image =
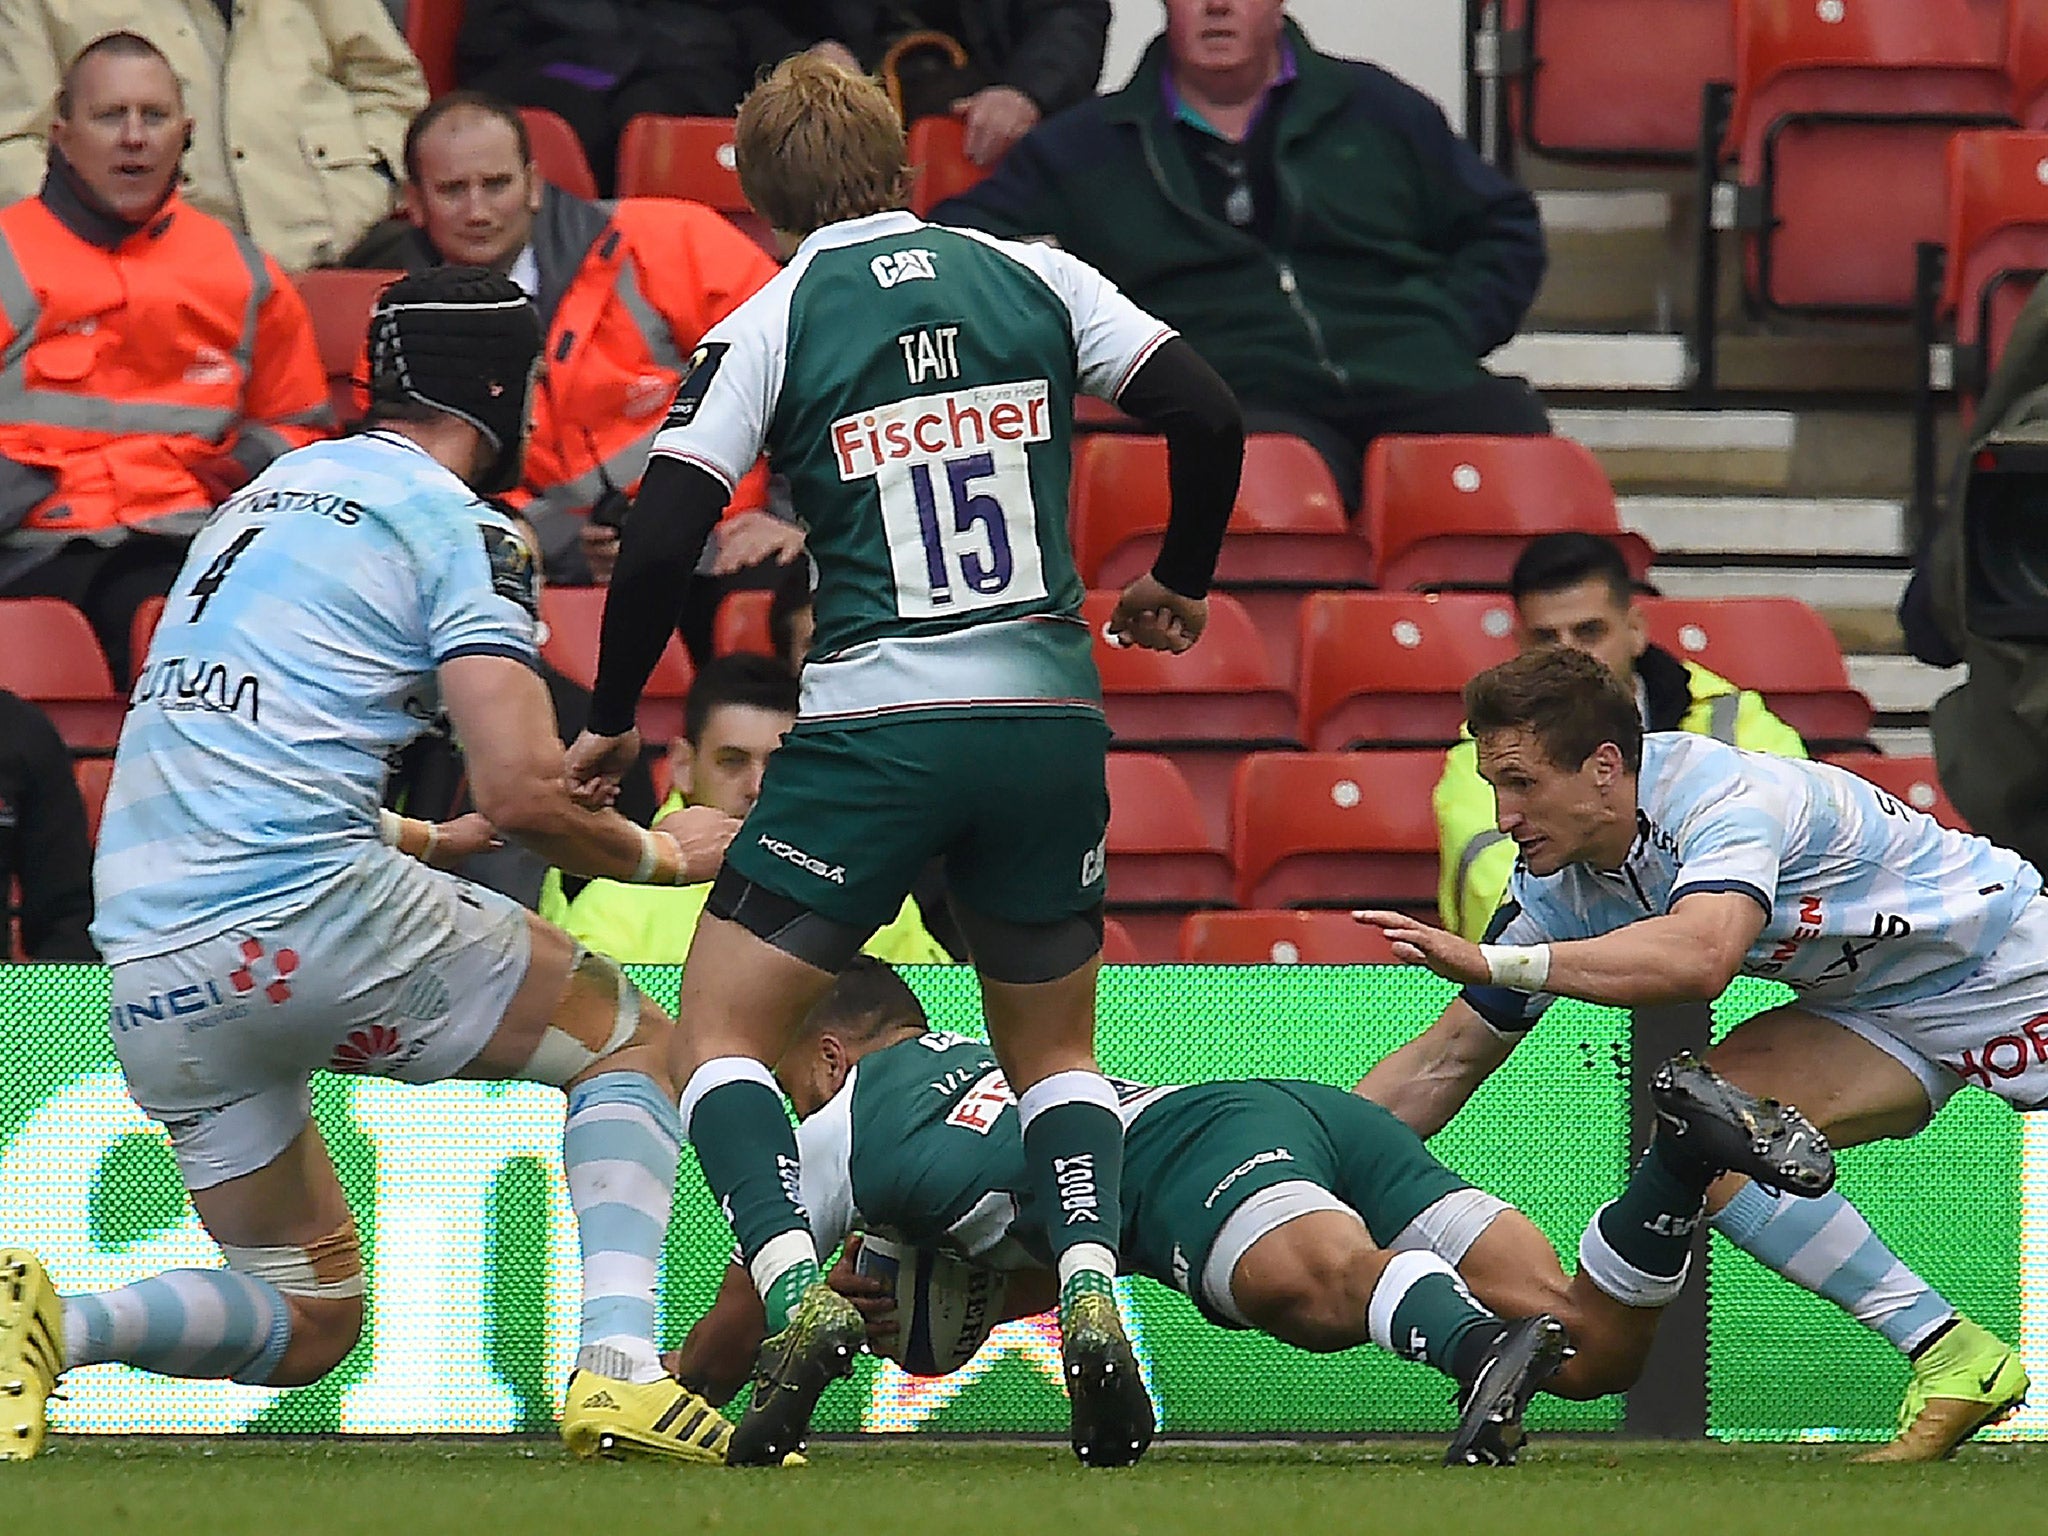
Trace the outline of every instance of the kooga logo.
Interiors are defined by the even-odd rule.
[[[775,856],[795,865],[812,875],[842,885],[846,882],[844,865],[828,865],[786,842],[762,834],[758,840],[759,845]]]

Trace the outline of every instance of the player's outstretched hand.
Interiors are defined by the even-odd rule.
[[[436,824],[430,850],[423,860],[435,869],[451,870],[474,855],[502,846],[503,842],[492,823],[480,813],[470,812],[454,819]]]
[[[828,1285],[851,1302],[864,1318],[870,1343],[884,1344],[897,1333],[896,1310],[893,1288],[878,1276],[858,1273],[856,1263],[862,1240],[857,1232],[849,1238],[840,1258],[827,1277]]]
[[[1123,646],[1131,645],[1178,654],[1186,651],[1199,640],[1207,624],[1207,599],[1188,598],[1166,587],[1148,573],[1134,580],[1124,590],[1105,628],[1112,644]]]
[[[571,795],[585,810],[607,809],[615,801],[620,781],[639,759],[641,743],[637,729],[618,736],[599,736],[586,731],[580,734],[566,753],[566,775]]]
[[[726,849],[739,829],[741,822],[711,806],[687,806],[654,823],[654,828],[673,837],[681,850],[682,862],[679,884],[700,884],[715,877],[722,863]]]
[[[1456,934],[1398,912],[1376,910],[1354,911],[1354,920],[1380,929],[1393,947],[1395,958],[1403,962],[1423,965],[1442,977],[1466,985],[1488,985],[1492,979],[1490,970],[1478,946]]]

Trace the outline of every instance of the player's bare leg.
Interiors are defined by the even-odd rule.
[[[1894,1441],[1861,1459],[1876,1461],[1922,1461],[1943,1458],[1975,1432],[2007,1416],[2024,1401],[2029,1383],[2016,1351],[1964,1316],[1893,1254],[1838,1192],[1813,1202],[1790,1199],[1733,1176],[1718,1182],[1708,1197],[1715,1228],[1774,1271],[1836,1303],[1907,1355],[1913,1370]],[[1930,1117],[1928,1091],[1903,1062],[1853,1031],[1794,1006],[1768,1011],[1737,1026],[1706,1058],[1728,1079],[1755,1094],[1796,1099],[1801,1109],[1837,1147],[1913,1135]]]
[[[1484,1305],[1446,1261],[1429,1251],[1390,1252],[1374,1245],[1362,1220],[1348,1211],[1316,1210],[1297,1216],[1259,1238],[1237,1262],[1230,1276],[1230,1297],[1246,1322],[1300,1349],[1330,1353],[1371,1340],[1405,1358],[1425,1360],[1457,1381],[1461,1420],[1445,1461],[1451,1465],[1511,1465],[1525,1438],[1520,1421],[1530,1399],[1561,1366],[1567,1347],[1566,1329],[1558,1317],[1541,1308],[1510,1323]]]
[[[1153,1409],[1117,1307],[1113,1286],[1120,1240],[1123,1128],[1114,1093],[1093,1056],[1098,952],[1067,974],[1042,982],[999,981],[982,972],[983,1003],[991,1042],[1018,1099],[1027,1164],[1058,1269],[1064,1372],[1071,1405],[1071,1443],[1078,1458],[1091,1467],[1130,1465],[1142,1456],[1156,1430]],[[1014,937],[1018,930],[975,917],[973,927]]]
[[[758,1357],[755,1386],[729,1451],[734,1465],[778,1465],[802,1447],[818,1397],[831,1381],[848,1373],[865,1332],[859,1312],[822,1282],[811,1234],[797,1196],[798,1153],[782,1094],[770,1071],[832,980],[829,974],[761,938],[740,923],[707,912],[699,921],[684,969],[671,1059],[673,1076],[682,1086],[682,1119],[711,1188],[731,1221],[748,1269],[766,1307],[769,1336]]]

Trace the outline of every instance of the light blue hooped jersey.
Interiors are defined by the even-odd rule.
[[[536,664],[536,588],[532,555],[511,524],[424,451],[397,433],[371,433],[288,452],[225,503],[193,543],[139,674],[121,735],[95,861],[95,941],[111,963],[145,957],[196,943],[257,915],[287,914],[310,901],[326,881],[377,842],[377,811],[391,760],[433,724],[441,709],[436,667],[459,657],[490,654]]]
[[[1652,733],[1644,741],[1636,841],[1621,869],[1605,872],[1580,863],[1540,879],[1518,866],[1495,926],[1497,943],[1526,944],[1591,938],[1668,911],[1689,892],[1738,892],[1756,900],[1768,919],[1741,967],[1744,974],[1779,981],[1816,1002],[1881,1009],[1922,1001],[1950,991],[1983,964],[2042,886],[2040,875],[2020,856],[1981,838],[1954,832],[1843,768],[1744,751],[1693,733]],[[1465,998],[1500,1031],[1518,1032],[1531,1026],[1553,999],[1496,988],[1467,988]]]

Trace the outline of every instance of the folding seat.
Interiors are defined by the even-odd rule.
[[[131,621],[130,640],[131,676],[124,681],[132,682],[141,671],[154,635],[166,606],[166,599],[161,597],[145,598],[139,605]]]
[[[598,189],[582,143],[566,120],[551,110],[522,106],[519,111],[526,127],[533,157],[543,180],[574,197],[596,199]]]
[[[986,178],[994,168],[979,165],[967,156],[964,148],[965,128],[961,120],[949,117],[923,117],[912,125],[907,136],[908,159],[916,174],[910,208],[920,217],[925,217],[936,204],[967,191]]]
[[[1506,0],[1501,71],[1513,81],[1514,131],[1518,143],[1548,157],[1610,161],[1692,159],[1698,144],[1702,91],[1707,82],[1733,78],[1734,30],[1730,0]]]
[[[721,656],[738,652],[774,655],[768,620],[773,595],[765,590],[743,590],[728,592],[721,602],[714,621],[714,653]]]
[[[73,751],[106,751],[116,744],[127,701],[116,693],[108,664],[90,624],[78,609],[56,598],[0,599],[0,687],[40,706]]]
[[[2008,68],[2016,91],[2015,115],[2025,127],[2048,130],[2048,9],[2035,0],[2011,0],[2007,41]]]
[[[404,12],[403,32],[406,43],[420,64],[431,96],[439,96],[456,88],[456,45],[464,13],[464,0],[409,0]]]
[[[1366,545],[1349,530],[1328,466],[1306,442],[1280,434],[1254,434],[1247,439],[1240,487],[1217,569],[1217,581],[1224,586],[1279,584],[1302,588],[1370,584],[1371,564]],[[1075,449],[1070,516],[1076,559],[1082,578],[1092,586],[1119,587],[1150,569],[1168,520],[1167,450],[1163,437],[1094,433],[1079,440]]]
[[[544,587],[541,596],[541,617],[547,632],[541,648],[541,658],[550,666],[586,690],[594,684],[606,589],[591,587]],[[668,742],[681,733],[683,707],[693,675],[687,655],[676,636],[671,635],[644,692],[638,714],[638,728],[650,745]]]
[[[1893,757],[1867,753],[1829,755],[1826,760],[1867,780],[1904,803],[1931,816],[1943,826],[1966,832],[1971,830],[1942,787],[1933,758],[1926,756]]]
[[[1649,545],[1638,535],[1621,528],[1613,488],[1599,462],[1581,445],[1565,437],[1385,436],[1372,443],[1365,462],[1365,520],[1375,564],[1374,584],[1387,590],[1455,586],[1503,589],[1523,545],[1535,535],[1561,531],[1590,531],[1613,539],[1622,549],[1632,573],[1640,578],[1653,557]]]
[[[1365,753],[1252,754],[1240,766],[1234,788],[1231,845],[1238,872],[1238,906],[1247,908],[1391,906],[1420,913],[1434,911],[1438,873],[1438,834],[1430,797],[1442,769],[1442,753],[1429,751]]]
[[[1445,748],[1457,740],[1464,720],[1462,689],[1473,675],[1514,655],[1513,614],[1504,598],[1488,594],[1322,593],[1307,598],[1302,613],[1299,737],[1312,751],[1431,745]]]
[[[1106,904],[1123,925],[1137,955],[1148,962],[1172,960],[1182,919],[1190,910],[1229,904],[1234,876],[1228,859],[1208,825],[1190,787],[1170,761],[1157,755],[1117,752],[1108,759],[1108,785],[1111,811],[1107,840],[1108,879]]]
[[[90,842],[96,845],[114,762],[108,757],[75,759],[73,763],[74,778],[84,806]]]
[[[2010,125],[2011,88],[2004,71],[2004,0],[1737,0],[1735,97],[1723,154],[1737,162],[1733,223],[1744,231],[1748,290],[1769,309],[1837,315],[1905,314],[1912,306],[1917,243],[1937,241],[1943,230],[1943,159],[1948,138],[1958,128]]]
[[[1958,133],[1950,142],[1947,155],[1948,208],[1945,281],[1939,314],[1952,324],[1958,354],[1954,374],[1957,391],[1973,399],[1981,394],[2022,307],[2048,266],[2048,132],[1993,131]]]
[[[618,197],[653,196],[687,198],[723,213],[766,250],[774,252],[773,237],[764,219],[752,209],[739,185],[733,141],[734,122],[731,118],[685,117],[642,114],[630,120],[620,138],[615,185]]]
[[[365,345],[368,319],[380,292],[405,274],[391,270],[320,268],[298,273],[292,279],[309,313],[337,424],[347,424],[359,416],[355,372]]]
[[[1743,688],[1761,693],[1773,711],[1801,734],[1810,749],[1864,744],[1873,716],[1869,700],[1851,684],[1833,633],[1815,610],[1792,598],[1648,599],[1642,605],[1651,639],[1682,660],[1694,661]]]
[[[1356,922],[1347,912],[1289,910],[1267,911],[1198,912],[1185,918],[1181,931],[1179,956],[1185,962],[1239,965],[1288,964],[1341,965],[1379,965],[1396,963],[1391,948],[1380,930]]]

